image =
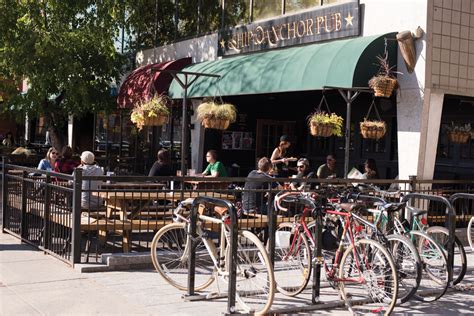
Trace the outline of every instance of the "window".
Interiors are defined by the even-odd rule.
[[[316,7],[320,5],[320,0],[287,0],[286,3],[285,9],[285,13],[291,13]]]
[[[253,20],[255,21],[273,17],[278,16],[282,14],[282,3],[281,1],[269,0],[254,0],[253,15]]]

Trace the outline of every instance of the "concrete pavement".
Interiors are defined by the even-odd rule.
[[[7,315],[158,315],[221,315],[226,309],[226,299],[208,301],[186,302],[180,297],[183,293],[170,286],[156,273],[150,269],[145,270],[90,273],[81,273],[62,262],[27,245],[19,243],[17,239],[9,235],[0,233],[0,315]],[[405,305],[396,307],[394,315],[443,315],[474,314],[474,290],[462,291],[452,289],[440,300],[433,303],[409,302]],[[301,306],[308,305],[311,290],[307,290],[302,297],[289,298],[278,295],[274,305],[279,308],[295,305]],[[474,283],[474,253],[469,252],[468,258],[469,268],[464,284],[471,287]],[[337,309],[308,312],[300,314],[349,315],[349,313],[342,307]],[[335,292],[329,288],[322,288],[321,300],[334,300]]]

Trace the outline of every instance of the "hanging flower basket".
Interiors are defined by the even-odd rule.
[[[342,130],[343,118],[339,116],[334,113],[329,114],[324,112],[318,112],[318,111],[310,115],[308,119],[308,123],[310,130],[311,135],[319,137],[342,136]]]
[[[362,122],[360,122],[360,127],[361,133],[363,138],[368,139],[376,139],[376,140],[380,139],[385,136],[386,130],[386,123],[383,121],[375,121],[365,120]]]
[[[459,125],[455,125],[453,121],[450,126],[447,127],[447,131],[449,140],[450,142],[460,144],[464,144],[468,142],[471,136],[471,125],[469,124]]]
[[[396,79],[388,76],[374,76],[369,82],[369,87],[373,89],[374,91],[374,95],[377,97],[384,97],[389,98],[392,94],[392,93],[398,85],[398,83]]]
[[[211,128],[215,129],[224,130],[228,128],[230,124],[236,121],[236,110],[234,105],[226,103],[227,104],[219,104],[213,101],[208,101],[200,104],[196,110],[197,114],[197,119],[201,121],[203,126],[206,128]]]
[[[310,134],[316,137],[328,137],[332,136],[333,132],[333,125],[331,124],[325,124],[313,122],[311,122],[309,127],[310,127]]]
[[[144,126],[160,126],[165,124],[168,120],[169,113],[168,104],[168,98],[163,95],[154,96],[154,97],[135,106],[131,114],[131,120],[137,127],[140,131]]]

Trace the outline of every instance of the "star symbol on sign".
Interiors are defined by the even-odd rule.
[[[221,48],[224,49],[225,49],[225,43],[226,43],[224,39],[221,39],[220,44]]]
[[[345,16],[346,23],[346,27],[350,26],[349,25],[353,26],[353,25],[352,21],[354,17],[352,15],[351,17],[350,11],[347,16],[346,18]]]

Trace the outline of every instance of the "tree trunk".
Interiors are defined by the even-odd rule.
[[[60,154],[66,145],[65,141],[66,137],[62,132],[61,129],[67,119],[64,115],[60,115],[62,114],[60,106],[62,101],[64,98],[64,92],[60,92],[62,93],[56,98],[54,102],[50,102],[49,100],[45,99],[44,105],[45,113],[45,117],[47,125],[47,131],[49,135],[49,140],[47,136],[46,141],[50,143]]]

